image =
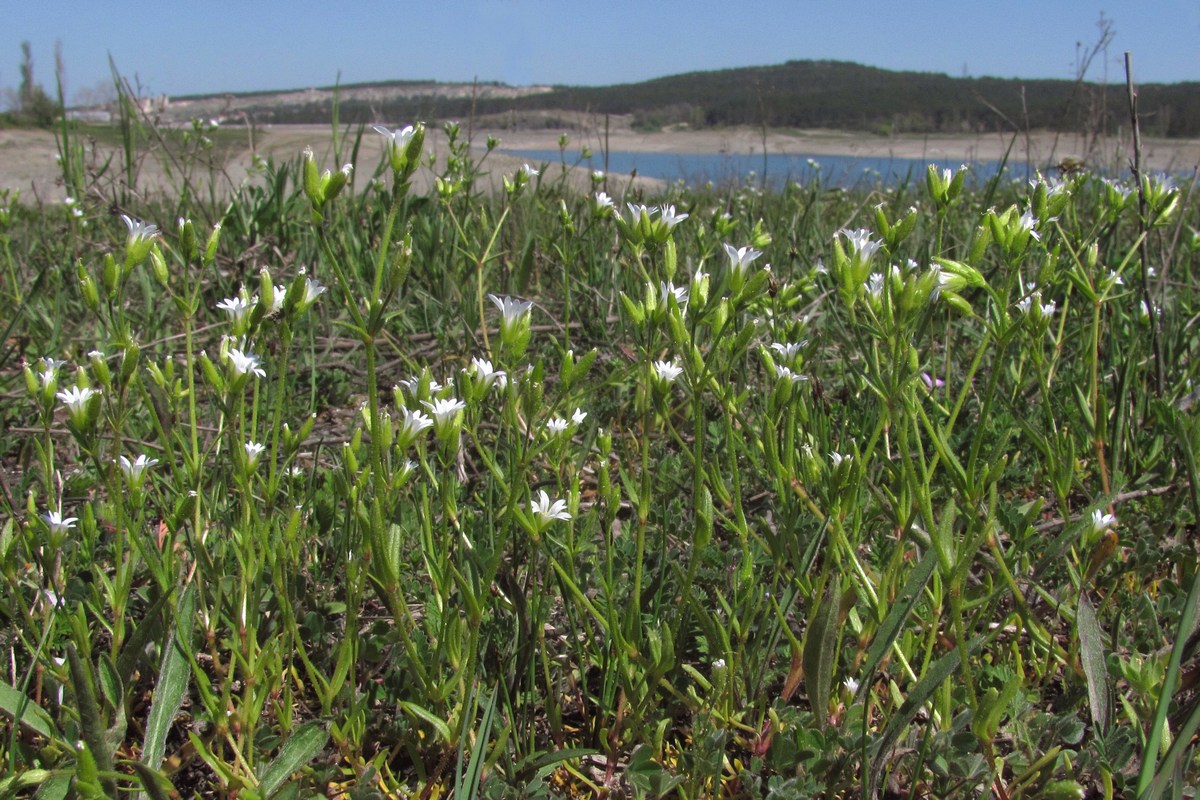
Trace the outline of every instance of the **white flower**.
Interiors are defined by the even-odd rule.
[[[502,327],[507,327],[517,324],[529,315],[533,302],[507,296],[497,296],[489,293],[488,297],[500,311],[502,316]]]
[[[661,210],[661,220],[666,226],[668,231],[672,229],[678,224],[689,216],[687,213],[676,213],[675,205],[664,205]]]
[[[537,177],[540,173],[537,169],[533,167],[530,164],[526,163],[521,167],[521,171],[525,176],[527,178]]]
[[[576,425],[581,425],[588,414],[577,407],[572,416],[572,422]]]
[[[833,468],[836,469],[843,463],[849,462],[853,457],[849,455],[845,455],[835,452],[834,452],[829,455]]]
[[[252,470],[257,464],[260,456],[265,450],[265,444],[252,441],[247,441],[244,446],[244,450],[248,465]]]
[[[857,694],[860,685],[858,681],[852,677],[847,677],[843,682],[843,686],[849,695],[853,695]]]
[[[494,384],[502,388],[506,387],[507,379],[506,372],[502,370],[495,370],[490,360],[473,356],[470,367],[463,371],[470,372],[481,386],[489,388]]]
[[[88,387],[81,387],[77,386],[66,390],[58,392],[56,396],[68,409],[71,414],[78,414],[84,412],[88,403],[94,396],[99,394],[99,391]]]
[[[676,286],[671,282],[660,282],[660,304],[666,307],[668,302],[668,296],[674,296],[677,305],[682,309],[686,308],[689,298],[689,291],[687,287]]]
[[[1099,509],[1094,509],[1091,515],[1091,528],[1094,533],[1100,533],[1116,525],[1118,520],[1112,513],[1106,513]]]
[[[415,134],[415,128],[411,125],[393,131],[381,125],[372,125],[374,130],[388,139],[388,147],[402,151],[405,149]]]
[[[718,658],[712,662],[712,667],[714,671],[718,671],[726,669],[726,661],[722,658]]]
[[[228,314],[235,325],[240,324],[248,315],[252,309],[253,305],[250,299],[244,291],[233,297],[223,299],[216,304],[216,308],[224,311]]]
[[[229,348],[227,352],[227,358],[236,374],[243,375],[251,373],[259,377],[265,377],[265,372],[260,366],[261,359],[256,355],[244,353],[242,350],[235,348]]]
[[[567,506],[566,501],[561,499],[551,501],[547,493],[543,490],[539,490],[539,498],[531,503],[530,510],[534,515],[539,529],[543,528],[555,520],[569,521],[572,515],[566,510]]]
[[[46,389],[57,380],[59,369],[67,362],[47,357],[40,358],[41,369],[37,374],[42,388]]]
[[[631,202],[627,202],[627,207],[631,216],[631,221],[633,225],[637,225],[642,216],[646,214],[647,218],[658,210],[657,206],[647,206],[643,204],[635,204]]]
[[[730,260],[730,267],[733,272],[743,277],[748,270],[751,263],[762,255],[761,251],[747,246],[738,248],[726,242],[723,246]]]
[[[596,193],[594,202],[597,210],[608,209],[612,209],[614,206],[614,201],[605,192],[601,191]]]
[[[807,376],[795,372],[785,366],[776,366],[776,376],[779,381],[789,380],[794,384],[800,383],[808,380]]]
[[[1033,215],[1031,209],[1027,209],[1018,220],[1019,229],[1024,232],[1028,232],[1034,239],[1040,241],[1041,237],[1039,233],[1034,229],[1037,223],[1037,219]]]
[[[433,416],[437,424],[442,424],[453,421],[454,417],[465,408],[465,402],[454,398],[438,398],[431,402],[422,401],[423,403]]]
[[[320,295],[327,291],[327,287],[325,287],[310,278],[306,278],[305,290],[301,305],[307,307],[314,303]]]
[[[123,472],[129,482],[135,484],[140,483],[144,470],[159,463],[158,459],[149,458],[144,454],[139,454],[135,460],[131,462],[127,457],[123,455],[119,458],[121,471]]]
[[[156,234],[157,228],[155,225],[136,220],[122,213],[121,217],[128,229],[130,242],[142,242],[147,240]]]
[[[565,432],[569,425],[568,421],[560,417],[555,417],[546,422],[546,429],[549,436],[555,437]]]
[[[675,362],[659,361],[654,361],[653,368],[656,376],[659,381],[665,384],[673,383],[683,371],[682,367]]]
[[[46,523],[52,533],[59,534],[65,533],[73,528],[78,519],[74,517],[66,517],[65,519],[59,511],[50,511],[43,515],[43,519]]]
[[[771,349],[776,351],[783,359],[789,362],[793,361],[802,348],[807,345],[807,340],[795,343],[789,343],[773,342],[770,346]]]
[[[869,261],[876,251],[882,246],[883,242],[872,240],[870,232],[865,229],[843,229],[838,230],[836,235],[840,235],[847,240],[854,255],[863,261]]]

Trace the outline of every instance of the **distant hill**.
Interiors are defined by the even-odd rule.
[[[469,116],[520,119],[527,113],[540,124],[554,124],[554,111],[632,115],[635,126],[649,130],[669,126],[699,128],[744,125],[796,128],[834,128],[882,133],[946,133],[1038,129],[1072,131],[1114,131],[1128,121],[1124,84],[1104,86],[1089,82],[988,78],[957,78],[935,73],[897,72],[839,61],[793,61],[779,65],[687,73],[638,83],[600,87],[510,87],[494,83],[471,85],[408,81],[339,86],[339,112],[342,122],[464,119]],[[177,106],[207,105],[219,97],[225,108],[247,113],[259,122],[312,123],[329,120],[333,91],[326,87],[295,92],[213,96],[209,98],[178,98]],[[1144,133],[1166,137],[1200,137],[1200,81],[1174,84],[1147,84],[1137,87]]]

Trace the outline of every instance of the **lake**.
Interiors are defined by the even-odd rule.
[[[903,182],[924,181],[927,166],[932,163],[940,169],[957,169],[963,165],[960,160],[938,159],[912,159],[880,157],[789,154],[769,153],[764,164],[763,154],[680,153],[614,151],[608,154],[607,171],[614,173],[630,174],[636,170],[637,175],[696,186],[711,182],[717,186],[748,182],[759,183],[765,170],[768,185],[778,189],[785,181],[806,184],[819,180],[822,185],[849,188],[881,185],[887,188]],[[504,154],[526,159],[531,165],[549,164],[552,169],[562,163],[563,156],[558,149],[503,149]],[[997,161],[970,162],[971,170],[968,180],[983,181],[995,176],[1002,165]],[[567,151],[566,163],[598,171],[605,168],[602,155],[594,152],[589,160],[580,159],[578,151]],[[1005,171],[1014,179],[1024,180],[1033,174],[1026,164],[1011,162]]]

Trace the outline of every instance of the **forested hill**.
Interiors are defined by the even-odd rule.
[[[390,98],[367,101],[342,97],[341,120],[461,119],[471,115],[518,114],[522,112],[584,111],[599,114],[633,114],[635,125],[648,129],[681,124],[696,128],[735,125],[808,128],[834,128],[883,132],[953,132],[1027,129],[1114,130],[1129,120],[1124,82],[1103,86],[1089,82],[988,78],[957,78],[935,73],[898,72],[838,61],[794,61],[779,65],[687,73],[631,84],[597,87],[564,87],[518,96],[470,96],[462,92],[405,95],[401,84]],[[1148,84],[1137,87],[1143,130],[1151,136],[1200,137],[1200,81],[1174,84]],[[275,122],[310,122],[328,118],[328,101],[255,108],[252,98],[246,98],[248,107]]]

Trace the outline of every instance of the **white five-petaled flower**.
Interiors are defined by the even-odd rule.
[[[442,424],[453,421],[456,415],[464,409],[466,404],[461,400],[453,398],[438,398],[431,402],[423,401],[423,403],[433,416],[436,423]]]
[[[771,349],[776,351],[785,361],[792,362],[803,347],[807,346],[807,339],[802,341],[789,343],[773,342],[770,346]]]
[[[1038,221],[1033,214],[1031,209],[1027,209],[1020,217],[1017,222],[1020,230],[1024,232],[1028,232],[1033,239],[1040,241],[1041,235],[1034,229]]]
[[[859,689],[860,685],[859,681],[858,681],[852,677],[846,677],[843,682],[843,686],[848,694],[852,695],[856,695]]]
[[[434,421],[420,410],[401,409],[401,419],[398,425],[397,435],[401,441],[414,440],[423,431],[433,426]]]
[[[531,178],[536,177],[540,174],[539,170],[533,167],[530,164],[526,163],[521,167],[521,171],[525,176],[527,178]]]
[[[157,226],[138,220],[132,218],[122,213],[121,218],[127,226],[130,240],[134,242],[142,242],[147,240],[157,233]]]
[[[678,224],[690,216],[686,213],[676,213],[675,205],[664,205],[661,210],[661,220],[666,226],[668,231],[672,229]]]
[[[374,130],[389,140],[388,146],[401,151],[405,149],[415,134],[415,126],[409,125],[401,129],[391,130],[384,126],[378,125],[372,125]]]
[[[844,455],[837,452],[831,452],[829,455],[833,468],[837,469],[841,464],[849,462],[852,458],[851,455]]]
[[[729,258],[731,270],[738,275],[745,275],[751,263],[762,255],[761,251],[747,246],[738,248],[726,242],[723,246]]]
[[[601,191],[596,193],[594,201],[597,210],[610,209],[614,207],[614,201],[605,192]]]
[[[567,504],[565,500],[559,499],[552,502],[545,490],[539,490],[539,498],[531,503],[530,510],[533,514],[540,530],[555,520],[569,521],[572,515],[567,511]]]
[[[58,392],[56,396],[68,409],[71,414],[78,414],[84,412],[88,403],[100,391],[87,387],[82,387],[76,386],[66,390]]]
[[[780,381],[789,381],[794,384],[800,383],[808,380],[807,376],[795,372],[786,366],[779,366],[775,366],[777,379]]]
[[[587,416],[587,412],[582,411],[580,408],[576,408],[572,415],[572,422],[576,425],[582,424],[584,420]]]
[[[227,357],[235,373],[239,375],[253,374],[259,377],[265,377],[265,372],[260,366],[261,358],[255,355],[246,353],[239,349],[235,348],[229,348],[227,352]]]
[[[1104,512],[1099,509],[1094,509],[1091,515],[1091,527],[1093,532],[1098,533],[1102,532],[1116,525],[1118,520],[1113,514]]]
[[[144,454],[139,454],[133,462],[123,455],[119,458],[121,470],[129,482],[136,484],[140,483],[144,471],[149,468],[159,463],[158,459],[149,458]]]
[[[216,308],[224,311],[228,314],[235,325],[241,323],[249,314],[253,306],[251,299],[243,292],[233,297],[223,299],[216,304]]]
[[[245,455],[249,466],[252,470],[256,466],[261,455],[265,450],[265,444],[252,441],[247,441],[244,446]]]
[[[871,239],[870,231],[863,229],[843,229],[838,230],[836,235],[840,235],[844,237],[857,257],[864,261],[869,261],[876,251],[882,246],[883,242]]]
[[[502,327],[508,327],[519,323],[529,315],[532,305],[532,301],[523,300],[509,296],[499,296],[490,293],[488,297],[500,311],[502,316]]]
[[[673,383],[683,371],[683,368],[675,362],[661,361],[654,361],[653,368],[656,376],[659,381],[665,384]]]
[[[559,417],[554,417],[547,421],[546,428],[548,435],[553,438],[561,434],[567,430],[569,424],[566,419]]]
[[[40,358],[41,368],[37,375],[42,388],[46,389],[57,379],[59,369],[67,362],[47,357]]]
[[[58,534],[67,533],[79,519],[74,517],[66,517],[65,519],[59,511],[49,511],[42,517],[52,533]]]
[[[320,295],[327,291],[327,287],[325,287],[310,278],[306,278],[305,289],[304,295],[301,303],[306,307],[315,302]]]
[[[494,384],[502,388],[506,387],[507,379],[506,372],[502,370],[495,370],[490,360],[473,356],[470,367],[466,369],[482,386],[489,388]]]
[[[660,282],[660,304],[665,307],[668,302],[668,296],[673,296],[681,310],[686,308],[689,298],[689,291],[688,287],[682,286],[676,286],[671,282]]]

